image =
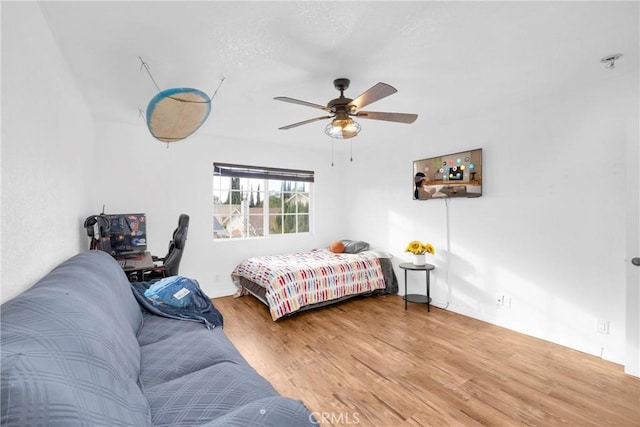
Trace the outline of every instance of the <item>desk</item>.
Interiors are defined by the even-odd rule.
[[[426,304],[429,312],[430,310],[430,304],[431,300],[430,295],[430,271],[436,268],[435,266],[430,264],[426,264],[419,266],[412,263],[402,263],[398,266],[404,270],[405,294],[404,298],[405,302],[405,312],[407,309],[407,302]],[[425,271],[426,275],[426,295],[414,294],[407,294],[407,270],[418,271]]]
[[[144,280],[144,271],[154,270],[155,266],[150,252],[145,252],[141,254],[134,257],[116,257],[116,259],[120,264],[120,265],[130,279],[134,273],[136,278],[141,281]]]

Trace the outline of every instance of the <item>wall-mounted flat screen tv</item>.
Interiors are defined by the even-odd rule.
[[[483,171],[482,158],[482,148],[413,161],[413,200],[428,200],[444,198],[477,197],[482,196],[482,175]]]

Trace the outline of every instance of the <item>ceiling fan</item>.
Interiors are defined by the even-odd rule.
[[[346,98],[343,93],[349,86],[351,80],[344,78],[334,79],[334,86],[340,93],[340,97],[329,101],[326,106],[287,97],[274,97],[277,100],[311,107],[327,111],[330,115],[313,118],[278,128],[284,130],[326,119],[333,119],[325,129],[325,133],[332,138],[341,139],[352,138],[360,132],[361,126],[351,117],[405,123],[413,123],[417,118],[417,114],[365,111],[361,111],[361,108],[397,92],[395,88],[385,83],[379,82],[354,99]]]

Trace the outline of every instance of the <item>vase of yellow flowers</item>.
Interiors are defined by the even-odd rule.
[[[433,255],[435,254],[435,250],[433,246],[429,243],[424,243],[416,240],[409,243],[404,252],[409,252],[413,254],[414,258],[412,263],[417,266],[422,266],[426,264],[425,255],[427,253]]]

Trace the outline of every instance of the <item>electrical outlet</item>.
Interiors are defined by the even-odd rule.
[[[502,308],[511,309],[511,296],[499,295],[496,298],[496,304],[497,306]]]
[[[609,321],[607,320],[603,320],[599,319],[597,323],[597,332],[601,334],[608,335],[609,333]]]

